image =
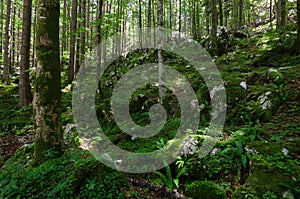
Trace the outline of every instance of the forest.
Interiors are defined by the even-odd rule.
[[[300,0],[22,0],[0,0],[0,198],[6,199],[25,198],[137,198],[154,199],[159,198],[232,199],[300,199]]]

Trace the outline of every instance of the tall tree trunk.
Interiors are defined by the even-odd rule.
[[[277,5],[277,15],[276,20],[277,18],[276,26],[277,28],[281,27],[282,23],[281,25],[281,21],[282,17],[281,18],[282,12],[282,1],[284,0],[278,0]]]
[[[61,57],[65,56],[64,55],[64,51],[66,50],[67,44],[67,40],[66,42],[67,36],[66,37],[67,27],[67,0],[64,0],[63,3],[63,16],[62,29],[61,38],[62,36],[61,44],[62,42],[61,47],[62,45],[61,50]]]
[[[19,106],[28,106],[31,102],[30,82],[29,77],[29,70],[28,72],[30,61],[30,45],[31,25],[31,14],[32,0],[24,0],[23,9],[23,19],[22,36],[21,57],[20,68],[19,89]]]
[[[3,28],[5,27],[3,27],[4,23],[3,25],[4,11],[4,0],[0,0],[0,58],[1,62],[0,60],[0,65],[2,65],[3,51],[3,32],[4,32]]]
[[[11,0],[7,0],[7,6],[6,19],[6,23],[4,37],[4,67],[2,75],[2,82],[6,84],[10,84],[10,76],[9,78],[11,65],[10,59],[11,45],[11,27],[12,9],[12,4]]]
[[[163,0],[158,0],[157,8],[158,24],[158,52],[159,72],[159,102],[162,106],[163,102],[163,100],[165,96],[165,90],[164,86],[165,82],[165,70],[163,65],[162,48],[162,31],[161,33],[164,24],[163,21],[163,9],[164,11],[163,4]]]
[[[239,19],[238,23],[239,29],[241,29],[243,25],[243,18],[244,4],[243,0],[239,0]]]
[[[82,19],[81,24],[81,28],[85,30],[84,31],[80,33],[80,60],[79,58],[80,65],[84,59],[85,53],[85,48],[86,32],[86,0],[82,0],[81,3],[82,3],[81,8],[81,12],[82,16],[81,17]],[[76,69],[76,74],[79,70],[79,65]]]
[[[206,31],[208,35],[210,32],[210,22],[211,24],[210,17],[210,7],[211,9],[210,3],[212,3],[208,0],[206,0],[205,5],[205,12],[206,26]]]
[[[169,0],[169,10],[170,8],[169,15],[169,19],[170,23],[169,27],[172,31],[172,0]]]
[[[179,20],[179,33],[183,32],[182,31],[182,17],[181,19],[182,15],[182,7],[181,9],[182,5],[182,0],[179,0],[179,18],[178,16]]]
[[[37,6],[34,6],[34,12],[33,16],[34,20],[32,21],[34,21],[33,26],[33,32],[32,36],[33,34],[32,50],[32,67],[36,67],[36,24],[35,26],[37,19]]]
[[[151,27],[151,18],[152,14],[151,7],[151,0],[148,0],[148,15],[147,22],[148,22],[147,26],[150,27]]]
[[[218,20],[217,13],[217,9],[216,4],[217,6],[217,0],[212,0],[211,3],[212,20],[211,36],[212,46],[212,55],[217,55],[218,50],[217,43],[217,26]]]
[[[281,20],[280,24],[281,26],[285,26],[286,24],[286,0],[281,0]]]
[[[220,26],[223,26],[223,0],[219,0],[219,16],[220,24],[219,22]]]
[[[272,13],[272,6],[273,8],[272,1],[274,0],[270,0],[270,2],[269,6],[270,4],[269,13],[270,26],[271,30],[273,25],[272,22],[273,18]]]
[[[297,54],[300,54],[300,0],[297,0],[297,37],[295,45],[295,50]]]
[[[16,53],[16,47],[17,49],[16,40],[16,12],[17,6],[16,8],[16,3],[12,2],[12,14],[11,31],[11,42],[10,47],[11,45],[10,60],[10,73],[14,74],[13,73],[13,68],[15,67]]]
[[[61,77],[59,53],[59,0],[38,0],[37,4],[38,10],[36,40],[37,60],[37,64],[35,86],[35,90],[33,102],[35,134],[34,162],[37,166],[46,160],[45,154],[50,148],[53,154],[58,156],[62,154],[63,146],[63,141],[61,127]]]
[[[72,13],[70,29],[71,38],[70,39],[70,55],[69,62],[68,77],[67,84],[69,84],[73,82],[76,64],[76,38],[77,14],[77,0],[73,0],[72,3]]]

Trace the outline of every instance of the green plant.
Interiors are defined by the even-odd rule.
[[[164,163],[166,170],[166,174],[165,176],[162,172],[156,171],[153,172],[156,174],[161,178],[154,179],[153,183],[158,183],[166,185],[170,190],[172,190],[179,187],[179,177],[186,172],[186,168],[185,167],[181,168],[177,174],[176,174],[175,178],[173,178],[170,167],[166,161],[164,161]]]
[[[275,193],[268,191],[265,193],[264,193],[262,197],[264,198],[262,199],[277,199],[278,198]]]
[[[207,181],[195,181],[190,184],[187,185],[186,188],[185,192],[187,196],[194,198],[209,199],[225,199],[226,197],[225,193],[215,182]]]

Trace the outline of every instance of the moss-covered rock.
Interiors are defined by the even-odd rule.
[[[87,178],[89,178],[96,177],[101,179],[102,178],[116,171],[108,167],[97,160],[93,158],[87,158],[89,159],[84,159],[80,161],[76,162],[75,168],[74,171],[70,177],[69,176],[68,183],[70,188],[74,193],[78,193],[80,188],[85,182]],[[118,187],[122,187],[120,186],[124,185],[125,178],[121,178],[117,181],[120,183]],[[116,182],[114,182],[114,183],[118,183]]]
[[[282,73],[275,69],[271,68],[269,68],[266,74],[266,78],[267,82],[276,84],[277,85],[278,85],[282,84],[284,79]]]
[[[295,183],[290,175],[285,174],[280,171],[275,167],[273,165],[270,161],[266,160],[263,155],[253,155],[251,162],[250,174],[248,178],[243,186],[238,188],[233,192],[232,197],[234,199],[249,198],[262,198],[267,193],[271,193],[277,196],[277,198],[282,198],[282,195],[288,190],[283,184],[290,185],[296,184]]]
[[[255,141],[247,144],[247,147],[261,154],[268,155],[273,155],[277,153],[281,153],[281,152],[283,148],[282,144],[278,142],[271,142],[259,141]]]
[[[187,196],[197,199],[225,199],[226,197],[225,193],[216,183],[208,181],[195,181],[186,186],[186,190],[185,191]]]

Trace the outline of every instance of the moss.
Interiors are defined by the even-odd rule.
[[[287,175],[281,172],[276,168],[274,167],[272,163],[266,160],[263,155],[256,155],[252,157],[251,163],[250,174],[244,185],[233,192],[232,197],[234,199],[246,198],[246,195],[251,196],[254,198],[263,198],[264,193],[270,192],[274,193],[277,197],[281,198],[283,193],[288,190],[281,184],[295,184],[295,183],[290,175]]]
[[[115,134],[117,135],[113,135],[109,136],[110,141],[115,145],[119,143],[121,140],[122,139],[121,134]]]
[[[67,179],[70,188],[74,193],[78,193],[80,191],[80,187],[83,186],[87,178],[97,177],[98,178],[103,178],[116,171],[110,168],[93,158],[87,158],[89,159],[84,159],[80,161],[76,162],[74,171],[71,176]],[[116,183],[117,183],[116,187],[120,187],[124,185],[125,180],[124,176],[119,175],[121,176]]]
[[[275,142],[256,141],[255,141],[247,144],[247,147],[253,149],[258,152],[265,155],[273,155],[277,153],[281,153],[281,151],[283,147],[281,143]]]
[[[190,184],[188,184],[185,191],[187,196],[197,199],[225,199],[226,197],[225,193],[216,183],[208,181],[195,181]]]

